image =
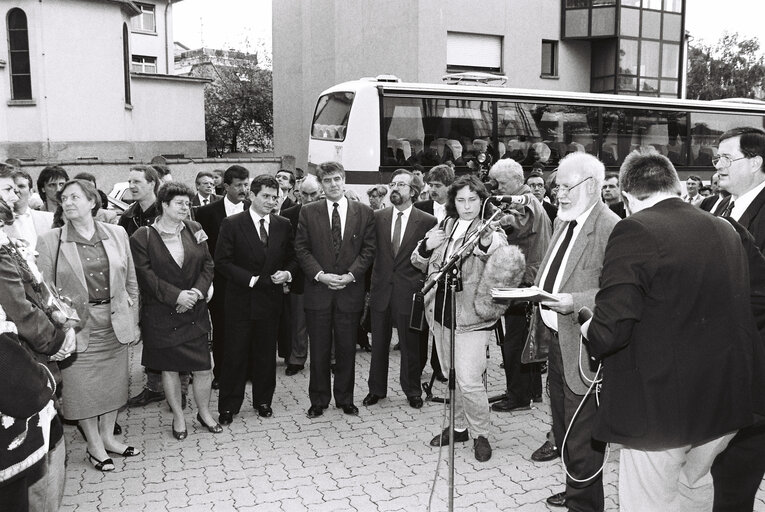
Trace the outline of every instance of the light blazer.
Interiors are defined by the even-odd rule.
[[[88,347],[90,331],[88,296],[88,292],[84,273],[75,242],[70,240],[69,231],[74,228],[68,223],[61,228],[50,231],[37,238],[38,265],[47,282],[54,283],[61,292],[72,299],[84,324],[79,330],[76,337],[77,352],[85,352]],[[134,342],[140,338],[138,323],[138,286],[132,257],[126,232],[122,227],[103,223],[96,221],[95,225],[104,239],[103,243],[109,262],[110,287],[111,291],[111,314],[112,326],[119,342],[125,344]],[[53,275],[60,235],[61,243],[56,276]]]
[[[559,292],[572,294],[575,312],[567,315],[558,314],[559,339],[566,383],[575,394],[584,395],[589,385],[582,379],[579,369],[579,350],[580,332],[576,313],[583,307],[594,308],[596,294],[599,288],[599,283],[606,246],[611,232],[620,218],[603,203],[598,201],[582,227],[575,241],[564,269]],[[566,232],[567,222],[557,218],[555,222],[555,229],[546,254],[539,268],[535,284],[541,287],[540,280],[559,237]],[[589,354],[585,346],[582,351],[582,367],[591,380],[594,376],[594,372],[590,365]]]
[[[339,311],[353,313],[362,311],[364,302],[365,286],[365,275],[374,260],[376,243],[374,211],[368,206],[356,201],[349,200],[345,226],[341,248],[337,258],[333,246],[327,201],[322,199],[303,206],[299,215],[299,223],[295,243],[296,256],[300,265],[304,272],[304,299],[305,309],[318,310],[329,308],[334,298]],[[340,290],[329,290],[327,286],[318,282],[314,278],[321,271],[343,275],[351,272],[356,280]]]
[[[51,212],[35,210],[30,208],[29,210],[33,223],[36,234],[37,233],[38,237],[44,233],[53,229],[52,227],[54,214]]]
[[[413,294],[421,289],[425,274],[411,263],[411,255],[418,243],[437,222],[436,218],[416,208],[412,208],[397,254],[393,256],[391,222],[398,210],[391,206],[374,212],[375,219],[377,247],[372,274],[370,308],[376,311],[384,311],[396,304],[394,311],[409,313]]]

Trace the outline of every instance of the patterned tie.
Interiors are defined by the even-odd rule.
[[[331,228],[333,245],[335,250],[336,255],[339,254],[342,242],[341,221],[338,209],[339,205],[338,203],[333,203],[333,207]]]
[[[401,232],[401,228],[403,212],[398,212],[397,217],[394,228],[392,240],[393,253],[395,257],[400,247]]]
[[[563,258],[572,239],[574,229],[577,224],[575,220],[569,222],[566,234],[551,263],[543,285],[543,289],[548,292],[552,293],[554,284],[562,263]]]
[[[261,240],[264,246],[268,246],[268,235],[265,226],[265,219],[260,219],[260,223],[259,234]]]
[[[725,208],[719,215],[720,216],[725,217],[729,217],[731,214],[734,207],[734,203],[735,203],[732,199]]]
[[[209,201],[209,199],[205,198],[207,199],[203,199],[203,205],[207,205]]]

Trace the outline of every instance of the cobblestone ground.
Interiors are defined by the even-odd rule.
[[[308,420],[308,369],[288,378],[281,360],[277,368],[277,388],[273,403],[274,417],[266,419],[259,418],[246,399],[241,412],[222,434],[210,434],[196,422],[196,408],[192,399],[186,411],[188,438],[180,443],[171,436],[172,414],[164,401],[119,414],[125,442],[142,448],[143,454],[129,459],[115,457],[116,471],[104,474],[95,470],[85,460],[85,444],[74,426],[66,426],[68,464],[65,497],[61,511],[290,511],[427,511],[435,473],[439,470],[431,505],[434,512],[447,510],[448,483],[447,450],[428,447],[427,443],[443,426],[445,406],[427,401],[420,411],[410,408],[398,386],[399,353],[391,352],[388,397],[372,408],[362,407],[371,355],[361,351],[357,352],[355,400],[361,411],[358,417],[347,416],[332,406],[318,419]],[[546,506],[544,499],[564,489],[561,462],[533,463],[528,456],[543,442],[550,427],[549,399],[530,410],[516,413],[492,413],[493,432],[490,441],[495,453],[486,464],[474,460],[471,443],[458,444],[455,453],[455,510],[488,512],[493,510],[532,511],[562,510]],[[612,453],[604,472],[606,511],[618,510],[617,485],[618,451]],[[492,396],[504,391],[504,378],[498,346],[491,346],[487,388]],[[131,396],[141,391],[143,381],[139,347],[130,348]],[[765,511],[765,491],[761,488],[756,505],[757,511]],[[447,386],[437,383],[435,394],[444,396]],[[212,411],[217,410],[217,392],[213,392]]]

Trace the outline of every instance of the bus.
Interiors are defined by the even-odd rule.
[[[730,128],[742,126],[765,128],[765,102],[750,100],[697,101],[666,98],[506,88],[478,83],[474,85],[450,84],[404,83],[394,76],[383,75],[339,84],[322,92],[318,98],[311,125],[308,160],[309,171],[315,172],[316,165],[329,160],[340,162],[346,170],[346,183],[364,199],[362,191],[374,184],[387,184],[394,169],[421,166],[426,171],[435,165],[451,161],[457,173],[486,168],[501,158],[512,158],[521,164],[527,173],[534,169],[550,172],[556,168],[560,159],[571,152],[582,151],[595,155],[606,165],[608,171],[617,171],[627,154],[637,148],[650,146],[671,159],[682,180],[692,173],[708,180],[715,171],[711,159],[716,155],[718,137]]]

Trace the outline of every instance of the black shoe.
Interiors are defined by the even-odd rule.
[[[122,428],[116,421],[113,430],[113,435],[121,435],[122,433]]]
[[[228,425],[232,423],[233,419],[233,413],[230,411],[224,411],[219,414],[219,418],[218,420],[221,425]]]
[[[495,403],[491,405],[491,410],[498,412],[509,412],[525,410],[530,410],[530,402],[523,403],[519,403],[512,400],[508,398],[501,401]]]
[[[139,407],[144,406],[150,403],[164,400],[165,396],[164,392],[157,392],[146,389],[144,389],[140,394],[136,396],[129,399],[127,403],[128,407]]]
[[[132,446],[127,446],[123,452],[117,452],[107,449],[106,452],[124,457],[131,457],[139,455],[141,451]]]
[[[306,415],[310,418],[315,418],[321,416],[323,413],[324,409],[326,409],[326,406],[324,406],[312,405],[308,410]]]
[[[371,352],[371,346],[368,340],[369,339],[363,338],[365,337],[360,337],[358,343],[359,346],[366,352]]]
[[[345,414],[350,415],[356,415],[360,414],[358,409],[354,404],[350,403],[351,404],[347,404],[337,405],[337,408],[341,408]]]
[[[474,454],[477,461],[482,462],[486,462],[491,458],[492,454],[492,449],[487,438],[483,436],[478,436],[474,441]]]
[[[559,455],[558,451],[555,445],[549,441],[545,441],[545,443],[532,453],[531,458],[533,461],[540,462],[545,462],[555,460]]]
[[[442,383],[448,382],[448,378],[444,376],[442,372],[437,372],[434,374],[436,380]]]
[[[173,422],[172,429],[172,433],[174,438],[180,441],[186,439],[187,435],[187,430],[180,431],[176,431],[174,425],[174,420]]]
[[[291,376],[296,375],[296,374],[304,369],[304,366],[302,365],[288,364],[286,368],[285,373],[287,376]]]
[[[211,433],[219,433],[223,432],[223,429],[221,425],[217,423],[216,424],[211,426],[211,425],[206,424],[199,413],[197,415],[197,421]]]
[[[566,496],[565,492],[561,492],[551,496],[546,499],[547,504],[558,507],[566,507]]]
[[[385,398],[372,393],[370,393],[363,399],[362,404],[365,406],[369,406],[377,404],[380,399]]]
[[[430,442],[430,446],[438,447],[439,446],[449,446],[449,434],[448,427],[443,430],[441,434],[434,437]],[[469,434],[467,429],[461,432],[454,430],[454,442],[467,442],[469,439]]]
[[[96,469],[102,472],[110,472],[115,470],[114,462],[111,458],[107,458],[101,461],[96,458],[87,451],[86,450],[88,460],[94,467]]]
[[[211,389],[216,390],[218,390],[220,386],[219,380],[216,378],[214,378],[211,384]]]
[[[256,411],[257,411],[259,416],[262,417],[266,418],[271,417],[273,416],[273,412],[271,407],[267,404],[263,404],[255,406]]]
[[[421,397],[417,396],[411,396],[413,397],[408,397],[408,401],[409,405],[413,408],[418,409],[422,408],[423,404],[423,400]]]

